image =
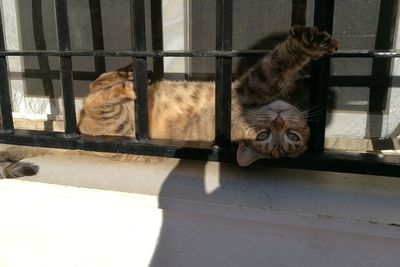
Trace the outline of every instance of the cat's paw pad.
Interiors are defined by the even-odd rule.
[[[306,51],[315,59],[320,57],[326,53],[335,53],[338,49],[339,42],[329,34],[325,31],[321,31],[316,27],[312,27],[296,26],[296,25],[291,28],[290,33],[291,35],[298,43]]]

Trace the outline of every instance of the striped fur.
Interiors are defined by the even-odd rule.
[[[331,53],[336,51],[338,47],[338,41],[325,32],[320,32],[316,27],[309,27],[293,26],[290,32],[291,33],[287,40],[275,48],[270,54],[265,57],[253,68],[241,77],[236,89],[239,95],[240,104],[246,106],[259,106],[273,101],[278,99],[282,100],[289,101],[292,95],[303,88],[304,79],[300,76],[299,71],[308,63],[312,60],[316,60],[326,53]]]
[[[23,162],[19,161],[15,162],[11,161],[1,161],[0,164],[0,179],[5,178],[16,178],[24,176],[31,176],[37,174],[38,170],[38,166],[28,162]]]
[[[91,93],[84,99],[83,106],[80,116],[78,127],[81,133],[89,135],[107,135],[130,136],[134,135],[134,101],[136,97],[133,89],[132,72],[124,70],[102,74],[97,80],[90,85],[90,89]]]
[[[240,142],[237,154],[238,163],[243,166],[249,165],[259,158],[295,157],[305,151],[309,137],[309,129],[307,123],[307,114],[302,112],[308,102],[307,79],[299,76],[298,71],[311,60],[317,60],[322,54],[337,51],[338,41],[315,28],[294,26],[287,40],[278,46],[258,64],[232,84],[232,140]],[[148,85],[148,94],[149,132],[151,138],[206,141],[214,140],[215,125],[215,89],[214,82],[161,81]],[[90,135],[111,135],[134,136],[134,101],[136,97],[133,84],[132,70],[127,67],[122,69],[102,74],[90,87],[90,94],[85,98],[78,126],[82,134]]]

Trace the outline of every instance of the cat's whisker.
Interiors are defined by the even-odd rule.
[[[322,113],[320,114],[315,114],[304,116],[304,118],[306,118],[319,117],[324,116],[324,114]]]
[[[307,115],[321,114],[325,112],[322,110],[319,111],[309,112]]]
[[[317,111],[313,111],[306,114],[308,115],[321,114],[326,112],[323,110],[315,110]]]
[[[319,116],[314,116],[306,117],[305,119],[309,120],[310,119],[319,118],[323,118],[323,115],[317,115]]]
[[[323,107],[319,107],[321,108],[313,108],[304,110],[299,112],[301,114],[311,114],[324,111],[326,109]]]
[[[266,120],[271,120],[271,118],[258,118],[254,120],[258,121],[256,122],[268,121]]]
[[[317,110],[313,110],[308,112],[307,115],[319,114],[324,113],[325,113],[325,110],[323,109],[319,109]]]
[[[247,108],[241,105],[238,106],[243,110],[247,112],[250,112],[255,113],[256,111],[256,109]]]
[[[309,114],[304,117],[307,117],[320,116],[326,114],[322,112],[319,113]]]
[[[276,117],[271,115],[265,114],[255,114],[254,116],[257,120],[262,119],[273,119],[271,118]],[[246,116],[249,117],[251,116]],[[241,117],[240,115],[239,117]]]
[[[322,120],[322,118],[317,119],[319,118],[313,118],[311,119],[307,119],[308,122],[318,122]]]
[[[318,110],[311,112],[310,112],[302,115],[307,116],[311,116],[324,114],[327,113],[323,110]]]
[[[299,116],[286,116],[285,119],[288,120],[298,120],[299,118]]]
[[[260,114],[262,115],[257,115],[257,118],[273,118],[274,116],[267,114]]]

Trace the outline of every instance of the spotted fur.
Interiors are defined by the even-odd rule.
[[[305,151],[309,137],[309,128],[307,124],[307,115],[304,110],[307,99],[307,78],[299,77],[299,70],[310,61],[318,59],[326,53],[335,52],[338,46],[338,41],[325,32],[320,32],[317,28],[293,26],[287,40],[278,46],[258,64],[232,84],[232,140],[238,142],[237,160],[240,166],[248,166],[259,158],[296,157]],[[159,81],[148,85],[149,134],[151,138],[206,141],[213,141],[215,134],[215,86],[215,82]],[[133,84],[132,70],[128,67],[102,74],[90,87],[90,94],[85,98],[79,124],[80,133],[91,135],[111,135],[134,136],[134,101],[136,97]]]

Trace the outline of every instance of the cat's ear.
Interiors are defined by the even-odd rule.
[[[133,72],[133,66],[131,62],[130,64],[124,67],[117,69],[117,71],[129,72]]]
[[[102,73],[98,78],[89,85],[89,90],[92,94],[93,93],[102,89],[104,89],[115,83],[116,80],[118,80],[118,76],[117,72],[113,71],[110,72]]]
[[[295,37],[300,36],[304,28],[304,27],[297,25],[293,25],[290,30],[290,33],[292,37]]]
[[[259,156],[254,153],[252,149],[250,149],[246,143],[242,141],[240,141],[239,144],[237,151],[237,161],[240,166],[245,167],[250,165],[258,159],[260,158]]]

